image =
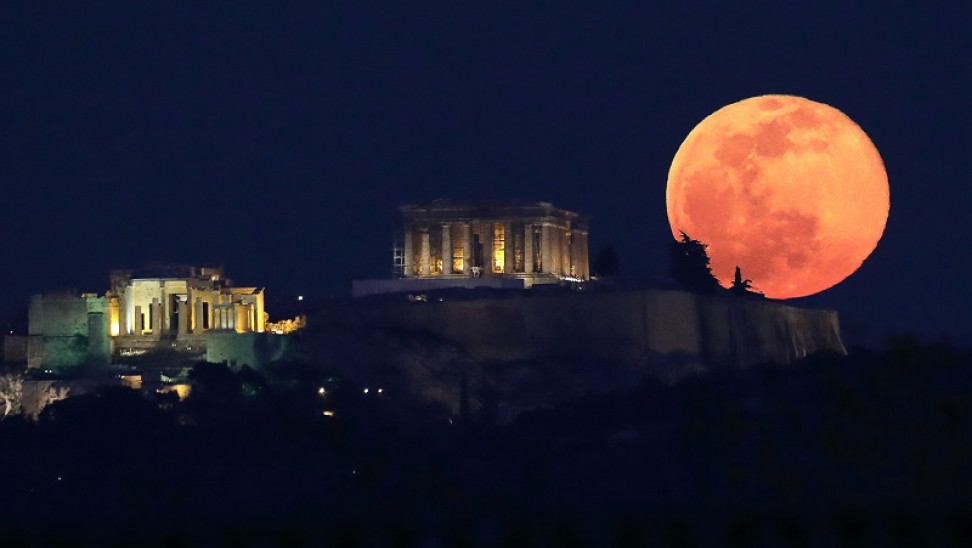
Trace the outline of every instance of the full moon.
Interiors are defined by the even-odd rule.
[[[837,284],[856,271],[875,248],[884,231],[889,211],[889,189],[886,171],[878,151],[861,128],[839,110],[804,98],[784,95],[767,95],[746,99],[722,108],[701,121],[688,135],[675,154],[669,173],[666,195],[667,210],[673,236],[680,239],[680,230],[707,245],[713,273],[726,288],[732,283],[737,264],[744,278],[752,280],[753,288],[771,298],[785,299],[813,295]]]

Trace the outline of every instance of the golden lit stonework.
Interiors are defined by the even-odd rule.
[[[268,334],[263,287],[237,287],[222,276],[222,269],[181,265],[158,265],[134,270],[112,271],[110,288],[102,297],[95,293],[54,292],[35,295],[31,298],[28,313],[28,334],[23,356],[29,368],[65,370],[85,364],[109,364],[113,358],[124,360],[137,359],[161,350],[230,361],[257,336]],[[273,334],[290,333],[304,326],[303,318],[277,323]]]
[[[534,285],[567,282],[578,283],[589,279],[588,258],[589,217],[556,207],[549,203],[498,203],[494,202],[460,203],[444,200],[436,200],[425,204],[401,206],[398,211],[398,228],[393,253],[393,278],[389,280],[354,280],[352,292],[355,296],[464,287],[528,288]]]
[[[265,331],[264,289],[255,287],[233,287],[229,281],[224,279],[220,268],[201,268],[178,265],[136,270],[119,270],[111,273],[111,289],[106,295],[109,310],[110,332],[113,337],[159,337],[167,334],[174,335],[200,334],[212,329],[237,331],[239,333]]]

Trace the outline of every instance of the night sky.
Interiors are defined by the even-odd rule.
[[[544,201],[592,215],[591,254],[607,244],[617,249],[625,275],[654,277],[664,275],[669,232],[665,209],[666,177],[674,152],[696,123],[725,104],[767,93],[795,94],[833,105],[865,129],[885,160],[891,191],[891,213],[883,239],[860,270],[835,288],[795,303],[839,309],[848,338],[875,341],[891,330],[972,343],[968,304],[972,140],[970,8],[956,8],[960,2],[893,10],[879,4],[819,10],[819,2],[697,3],[658,8],[653,3],[414,3],[359,2],[306,4],[129,2],[67,3],[7,2],[0,10],[0,227],[3,237],[2,312],[12,316],[32,293],[60,289],[105,292],[111,268],[135,267],[151,261],[222,266],[240,285],[265,285],[269,295],[319,295],[347,292],[352,278],[389,276],[395,206],[439,198]]]

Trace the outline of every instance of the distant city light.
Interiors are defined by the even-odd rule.
[[[302,301],[304,299],[303,295],[299,295],[297,299],[298,301]]]
[[[383,393],[383,388],[379,388],[377,392],[380,394]]]
[[[368,388],[364,388],[363,392],[366,394],[370,393]]]
[[[335,412],[330,410],[325,410],[324,412],[323,410],[323,415],[326,416],[330,417],[335,415]]]
[[[326,393],[326,391],[324,387],[320,387],[318,390],[318,394],[323,395],[327,394]]]

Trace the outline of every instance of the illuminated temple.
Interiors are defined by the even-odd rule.
[[[220,357],[227,346],[238,345],[268,331],[263,287],[236,287],[222,275],[222,268],[164,265],[135,270],[112,271],[110,288],[102,297],[95,293],[78,294],[71,292],[38,294],[31,298],[28,313],[28,331],[25,360],[29,368],[65,369],[83,364],[108,364],[115,355],[124,357],[162,350],[185,352],[214,357],[214,340]],[[235,339],[231,336],[252,337]]]
[[[393,280],[362,280],[354,282],[353,293],[357,296],[369,294],[458,287],[528,288],[536,284],[585,281],[589,278],[588,257],[589,217],[556,207],[549,203],[458,203],[447,200],[437,200],[426,204],[401,206],[398,210],[396,241],[393,250]]]
[[[238,332],[265,331],[264,288],[250,287],[233,287],[229,280],[224,279],[220,268],[181,266],[165,266],[140,270],[120,270],[111,272],[111,289],[106,295],[111,337],[154,337],[200,334],[210,329],[231,330]]]

